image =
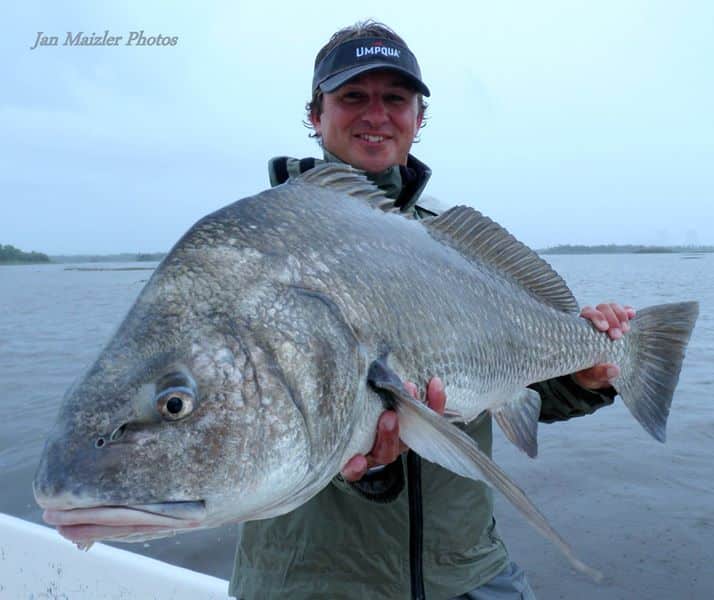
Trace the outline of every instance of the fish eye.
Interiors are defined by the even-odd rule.
[[[161,391],[156,397],[156,405],[159,412],[164,419],[170,421],[176,421],[184,418],[193,412],[195,405],[195,399],[191,390],[184,387],[173,387]]]

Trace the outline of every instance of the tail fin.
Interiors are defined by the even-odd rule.
[[[667,420],[674,390],[677,384],[686,348],[698,315],[698,302],[683,302],[649,307],[638,311],[637,316],[631,322],[632,330],[629,335],[635,350],[634,356],[624,364],[620,375],[613,384],[631,413],[654,438],[661,442],[665,441]]]

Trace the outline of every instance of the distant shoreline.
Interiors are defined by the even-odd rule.
[[[0,244],[0,265],[53,264],[94,263],[159,262],[166,256],[167,252],[131,252],[111,254],[88,254],[54,255],[32,251],[27,253],[11,245]]]
[[[155,270],[155,267],[137,267],[131,266],[133,267],[65,267],[64,270],[67,271],[91,272],[106,271],[144,271],[146,270],[151,271]]]
[[[714,253],[714,246],[659,246],[637,245],[596,245],[592,246],[580,245],[560,245],[537,250],[539,254],[549,255],[566,254],[576,255],[583,254],[697,254]]]
[[[637,245],[560,245],[535,250],[540,255],[579,255],[602,254],[681,254],[694,255],[714,253],[714,246],[659,246]],[[168,253],[155,252],[157,253],[126,253],[99,255],[91,254],[65,255],[49,255],[47,260],[24,260],[23,258],[7,261],[0,260],[0,266],[11,265],[36,264],[118,263],[135,262],[160,262]]]
[[[50,255],[50,259],[52,263],[60,264],[77,263],[116,263],[120,262],[124,263],[129,262],[159,262],[166,256],[167,252],[155,252],[153,253],[124,253],[100,255],[91,254],[69,255]]]

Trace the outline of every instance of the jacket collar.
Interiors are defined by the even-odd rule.
[[[396,200],[396,205],[403,211],[413,210],[432,173],[428,166],[409,154],[406,166],[400,165],[395,165],[381,172],[375,173],[366,173],[367,177],[389,197]],[[283,184],[288,178],[297,176],[318,164],[326,162],[333,162],[342,163],[342,160],[325,150],[324,155],[324,160],[316,159],[299,159],[283,156],[271,159],[268,163],[271,186]]]

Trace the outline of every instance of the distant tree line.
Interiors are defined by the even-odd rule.
[[[50,257],[46,254],[34,251],[30,252],[23,251],[11,245],[6,245],[0,244],[0,264],[46,263],[89,262],[159,262],[167,254],[164,252],[142,253],[122,253],[110,255],[58,255]]]
[[[46,254],[33,251],[31,252],[25,252],[11,245],[6,245],[0,244],[0,264],[34,263],[49,263],[50,259]]]
[[[610,244],[608,245],[560,245],[539,250],[538,252],[542,254],[624,254],[631,253],[638,254],[661,253],[680,253],[703,252],[714,252],[714,246],[663,246],[629,245]]]
[[[157,262],[162,260],[167,253],[140,253],[136,255],[135,261],[140,262]]]
[[[50,257],[52,262],[59,263],[83,263],[94,262],[98,263],[117,262],[159,262],[167,254],[164,252],[156,252],[152,253],[124,253],[100,255],[53,255]]]

